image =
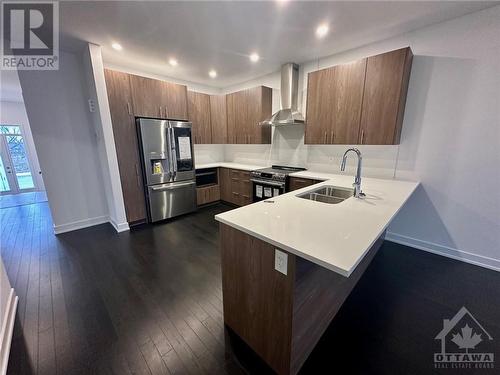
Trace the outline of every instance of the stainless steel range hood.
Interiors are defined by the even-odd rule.
[[[261,125],[283,126],[298,125],[304,125],[304,118],[298,110],[298,87],[299,65],[292,63],[286,63],[281,68],[281,109],[270,117],[261,123]]]

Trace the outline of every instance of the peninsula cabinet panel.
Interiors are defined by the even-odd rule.
[[[135,124],[132,105],[132,97],[129,78],[128,74],[105,69],[105,77],[109,104],[118,162],[121,183],[127,219],[128,223],[141,222],[146,221],[146,208],[145,204],[143,184],[140,172],[141,168]]]
[[[132,97],[134,105],[134,115],[138,117],[144,117],[165,118],[165,105],[163,102],[164,92],[164,85],[162,81],[135,75],[130,75],[130,84],[132,92]]]
[[[363,106],[362,111],[359,144],[385,145],[399,144],[411,67],[412,55],[410,48],[404,48],[368,58],[367,63]]]
[[[206,94],[189,91],[187,92],[188,104],[188,118],[192,123],[193,139],[196,144],[210,144],[212,140],[210,118],[210,96]]]
[[[305,139],[307,144],[356,144],[358,140],[366,64],[366,58],[352,63],[336,66],[315,72],[309,73],[307,101],[307,122]]]
[[[280,249],[287,257],[287,273],[283,274],[275,269],[275,246],[221,223],[220,233],[224,323],[264,360],[277,374],[297,374],[302,366],[378,251],[383,241],[384,235],[377,239],[351,275],[346,277]]]
[[[211,134],[211,139],[213,144],[226,144],[228,139],[227,136],[227,118],[226,95],[210,95],[209,101],[210,103],[210,112]]]

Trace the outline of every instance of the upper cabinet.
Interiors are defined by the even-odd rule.
[[[211,134],[211,139],[213,144],[224,144],[228,142],[227,133],[227,108],[226,95],[210,95],[209,101],[210,103],[210,112]]]
[[[305,137],[306,144],[356,144],[358,139],[366,65],[366,58],[349,64],[341,65],[314,72],[309,74],[308,81],[307,107]]]
[[[244,90],[226,95],[227,103],[227,133],[228,143],[239,144],[267,144],[271,143],[271,129],[269,125],[260,125],[260,122],[271,116],[272,106],[272,89],[264,86],[260,86],[253,88]]]
[[[188,101],[188,118],[192,123],[193,140],[197,144],[208,144],[212,143],[211,118],[210,96],[206,94],[190,91],[187,92]]]
[[[367,58],[367,64],[364,93],[364,97],[361,120],[359,143],[376,145],[399,144],[408,87],[413,54],[409,48],[405,48]]]
[[[405,48],[353,62],[309,73],[308,78],[306,125],[305,132],[305,144],[399,144],[406,97],[411,67],[412,55],[410,48]]]
[[[186,86],[140,76],[130,75],[130,80],[132,93],[132,97],[134,105],[134,115],[138,117],[147,117],[164,118],[180,120],[187,120],[187,90]]]

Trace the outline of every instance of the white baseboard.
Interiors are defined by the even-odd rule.
[[[54,233],[59,234],[72,231],[105,223],[109,222],[109,218],[106,214],[106,216],[101,216],[77,221],[63,224],[59,225],[54,225]]]
[[[12,287],[7,302],[4,320],[2,323],[2,329],[0,333],[0,375],[5,375],[7,371],[7,367],[8,363],[13,331],[16,312],[18,302],[18,298],[15,294]]]
[[[119,223],[117,223],[112,219],[110,217],[109,222],[114,228],[118,233],[130,230],[130,228],[127,222]]]
[[[500,260],[475,254],[468,252],[437,244],[390,232],[386,233],[385,239],[389,241],[412,247],[417,249],[422,250],[439,255],[476,265],[496,271],[500,271]]]

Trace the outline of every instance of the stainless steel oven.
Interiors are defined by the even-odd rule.
[[[274,165],[270,168],[266,168],[255,170],[251,172],[251,179],[253,186],[253,203],[280,195],[286,192],[288,188],[289,174],[295,172],[305,170],[304,168],[289,167]]]

